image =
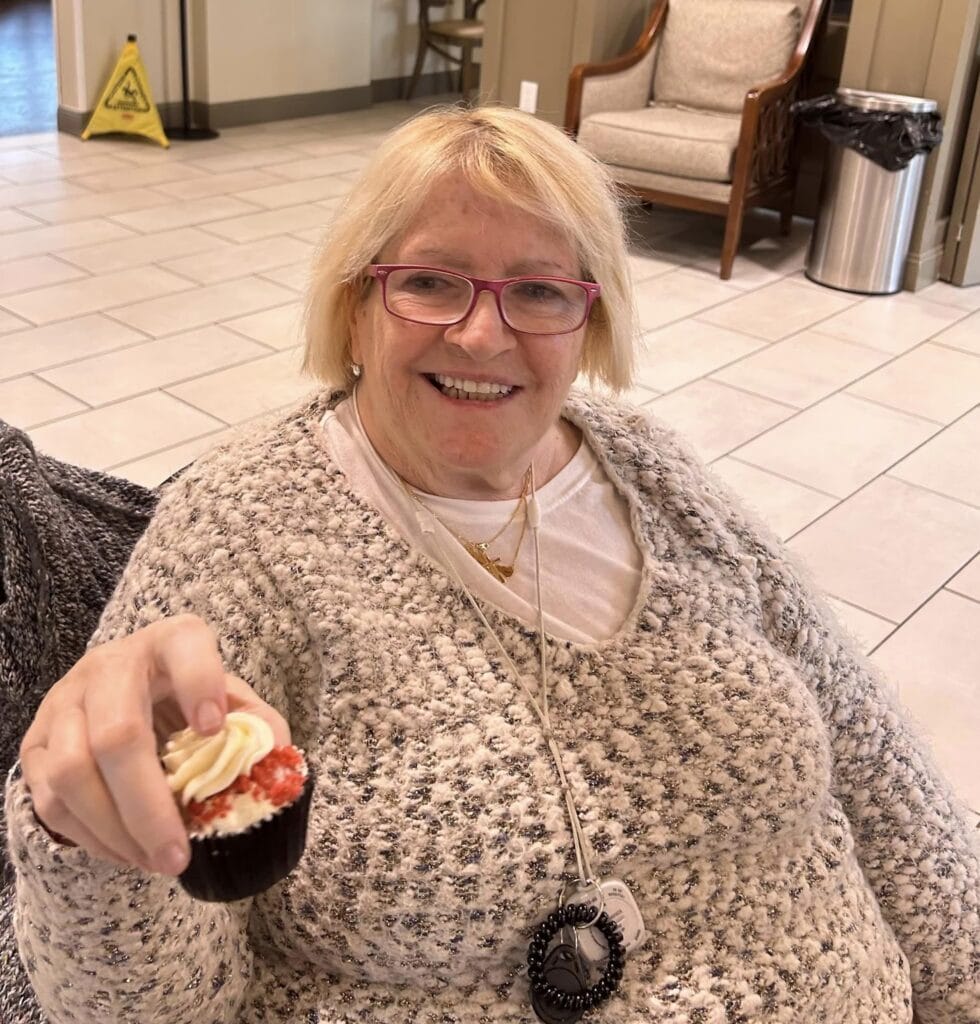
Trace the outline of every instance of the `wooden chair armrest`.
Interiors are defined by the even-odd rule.
[[[606,61],[579,64],[573,68],[570,74],[567,95],[565,119],[565,130],[574,135],[579,128],[582,97],[585,78],[615,74],[628,70],[644,58],[649,52],[655,41],[657,34],[661,30],[667,10],[667,0],[659,0],[650,15],[634,46],[624,54]]]

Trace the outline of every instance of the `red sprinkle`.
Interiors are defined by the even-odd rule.
[[[191,800],[186,810],[190,825],[194,828],[201,828],[231,812],[233,795],[251,795],[256,801],[267,800],[275,807],[281,807],[295,801],[301,793],[305,784],[305,776],[302,771],[304,763],[302,755],[294,746],[273,749],[266,757],[253,766],[249,774],[237,777],[230,786],[200,802]]]

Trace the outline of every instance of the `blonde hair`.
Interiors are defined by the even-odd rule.
[[[586,329],[581,372],[617,391],[629,387],[633,375],[635,326],[624,220],[616,187],[601,164],[554,126],[508,107],[448,107],[431,108],[390,133],[337,213],[315,258],[306,304],[304,370],[330,386],[353,387],[355,371],[351,355],[351,321],[366,292],[364,272],[389,242],[400,235],[430,199],[433,186],[447,173],[461,173],[474,189],[518,208],[559,230],[577,254],[583,276],[602,285],[602,296],[594,305]]]

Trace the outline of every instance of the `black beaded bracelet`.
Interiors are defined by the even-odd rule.
[[[562,1010],[583,1011],[599,1005],[616,990],[622,977],[625,958],[622,933],[615,921],[602,911],[596,918],[596,908],[588,904],[573,904],[564,906],[550,914],[534,933],[530,943],[527,957],[530,986],[541,1000]],[[543,968],[549,944],[557,933],[567,925],[594,926],[604,935],[608,948],[608,960],[601,978],[582,992],[574,993],[562,991],[547,981]]]

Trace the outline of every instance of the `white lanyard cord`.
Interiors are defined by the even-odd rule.
[[[417,518],[422,532],[431,534],[445,563],[481,621],[494,640],[511,672],[528,699],[541,724],[544,736],[556,768],[567,809],[580,881],[585,885],[596,883],[588,839],[581,824],[563,765],[561,752],[552,729],[548,704],[548,680],[547,651],[541,590],[540,551],[539,540],[540,512],[536,499],[533,465],[531,471],[531,493],[527,503],[527,516],[534,543],[536,596],[537,600],[541,683],[541,699],[540,703],[525,683],[518,669],[479,605],[463,581],[452,558],[448,554],[435,527],[442,524],[421,499],[400,477],[395,477],[417,506]],[[418,512],[424,512],[430,521],[426,523]]]

